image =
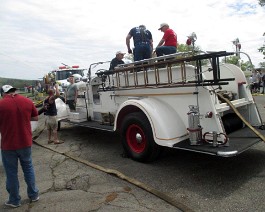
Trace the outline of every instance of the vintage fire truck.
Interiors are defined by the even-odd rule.
[[[59,89],[61,94],[63,94],[66,87],[70,84],[68,80],[68,78],[70,75],[74,75],[76,80],[81,81],[85,79],[86,79],[86,77],[84,73],[86,69],[81,68],[77,65],[72,66],[64,65],[63,66],[59,66],[59,68],[52,71],[46,74],[43,78],[44,84],[47,91],[51,85],[52,87],[54,83],[58,83],[59,85]]]
[[[263,132],[263,123],[258,110],[248,87],[248,83],[242,70],[233,64],[222,64],[220,59],[235,53],[221,52],[212,52],[200,53],[196,55],[188,53],[178,53],[122,65],[111,71],[98,68],[94,77],[91,68],[103,62],[91,64],[88,73],[88,82],[77,82],[79,91],[76,112],[70,112],[65,104],[59,99],[57,100],[58,122],[68,122],[75,125],[120,133],[123,147],[128,156],[137,161],[146,162],[154,160],[158,157],[163,147],[167,147],[203,153],[225,157],[236,156],[264,139]],[[208,65],[202,65],[205,61],[209,61]]]

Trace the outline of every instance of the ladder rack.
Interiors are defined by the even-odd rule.
[[[98,76],[110,75],[110,74],[114,76],[115,80],[114,86],[116,90],[122,89],[143,88],[150,88],[173,87],[187,87],[202,86],[223,85],[227,85],[229,80],[233,82],[234,78],[229,78],[221,79],[220,76],[219,58],[225,56],[233,55],[235,53],[231,53],[224,51],[214,52],[191,56],[186,54],[180,53],[173,54],[160,57],[152,58],[128,64],[123,64],[116,67],[114,71],[109,71],[98,74]],[[208,71],[212,72],[212,79],[208,80],[203,80],[202,64],[202,60],[209,59],[211,63],[211,67]],[[186,65],[190,62],[195,62],[195,68],[194,70],[195,80],[187,81],[186,70]],[[172,78],[174,70],[172,68],[178,66],[180,70],[180,80],[176,82]],[[164,76],[164,80],[161,80],[161,76],[162,72],[165,76],[166,71],[166,77]],[[152,81],[150,79],[152,75]]]

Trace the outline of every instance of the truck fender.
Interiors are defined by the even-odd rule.
[[[188,135],[186,127],[179,115],[172,107],[165,102],[160,101],[154,98],[145,98],[143,99],[131,99],[122,103],[117,112],[115,119],[114,126],[114,130],[118,130],[121,128],[121,124],[124,117],[128,114],[132,112],[141,111],[145,114],[149,121],[153,132],[153,136],[155,141],[158,145],[165,146],[171,146],[177,142],[186,139]]]

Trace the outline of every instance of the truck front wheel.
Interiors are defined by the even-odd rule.
[[[123,121],[122,126],[122,141],[123,147],[128,156],[132,158],[134,160],[142,162],[149,162],[155,160],[158,156],[161,150],[161,147],[156,144],[153,138],[153,135],[151,126],[147,118],[143,113],[139,112],[135,112],[128,115],[127,115]]]

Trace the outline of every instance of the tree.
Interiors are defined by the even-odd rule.
[[[235,55],[227,57],[226,57],[222,59],[222,62],[231,64],[238,65],[239,61],[240,58],[237,56],[233,56]]]
[[[230,56],[225,58],[224,59],[223,57],[222,62],[236,65],[240,64],[241,69],[244,71],[251,69],[255,68],[253,67],[255,66],[251,65],[250,61],[244,62],[243,60],[239,60],[241,59],[237,56]]]
[[[193,46],[185,44],[178,44],[178,52],[190,52],[191,56],[193,51]],[[201,52],[201,50],[199,46],[194,46],[194,51],[196,55],[196,52]],[[202,65],[206,65],[208,62],[208,60],[202,60]],[[193,65],[195,65],[195,64],[194,60],[193,62],[189,62]]]
[[[259,0],[260,7],[261,5],[262,7],[265,6],[265,0]]]
[[[241,68],[243,71],[250,70],[254,69],[254,66],[249,62],[251,61],[243,62],[242,60],[241,67]]]
[[[265,62],[260,62],[259,64],[260,68],[265,68]]]
[[[260,53],[261,52],[264,56],[264,60],[265,58],[265,44],[263,44],[263,46],[258,49]],[[265,33],[262,35],[265,36]],[[264,1],[265,3],[265,0]]]

